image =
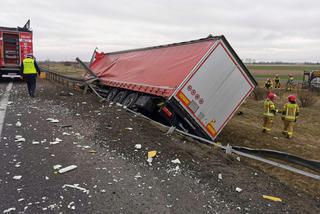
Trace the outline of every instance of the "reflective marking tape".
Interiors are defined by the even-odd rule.
[[[210,133],[213,137],[217,135],[217,133],[215,129],[211,124],[210,122],[206,127],[206,128]]]
[[[178,93],[178,97],[182,102],[185,106],[188,106],[190,102],[190,101],[181,91]]]

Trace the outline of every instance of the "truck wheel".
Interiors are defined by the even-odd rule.
[[[139,95],[137,94],[139,93],[132,93],[130,94],[124,99],[122,103],[123,105],[128,107],[128,108],[133,106],[137,99]]]
[[[117,94],[118,93],[118,89],[115,88],[111,90],[108,94],[106,98],[107,101],[110,102],[112,101]]]
[[[121,91],[114,97],[113,102],[118,103],[122,103],[122,102],[125,98],[127,94],[127,91]]]

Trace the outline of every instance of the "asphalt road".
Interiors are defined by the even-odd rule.
[[[236,159],[226,157],[218,151],[214,151],[210,148],[193,143],[186,139],[173,136],[165,136],[163,131],[147,122],[128,113],[120,107],[99,102],[92,96],[64,89],[46,81],[39,81],[36,98],[27,97],[26,86],[21,82],[14,82],[7,101],[5,99],[5,92],[9,83],[0,82],[1,102],[7,102],[0,110],[4,115],[0,147],[0,212],[7,213],[261,213],[283,213],[292,212],[317,213],[320,208],[317,200],[287,187],[273,179],[253,169],[244,167]],[[287,200],[283,204],[262,199],[262,193],[274,194]],[[158,152],[151,165],[147,163],[147,153],[150,149]],[[60,174],[57,164],[63,168],[74,164],[77,168]],[[135,144],[141,144],[142,149],[136,149]],[[181,164],[171,162],[178,158]]]

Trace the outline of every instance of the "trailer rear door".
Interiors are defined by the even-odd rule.
[[[253,89],[254,85],[243,70],[221,39],[211,49],[208,54],[193,72],[191,76],[189,76],[175,93],[174,97],[193,118],[204,131],[214,140],[217,135],[222,129],[240,105]]]

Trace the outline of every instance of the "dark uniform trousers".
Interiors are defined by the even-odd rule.
[[[23,76],[25,81],[27,82],[27,86],[29,94],[29,95],[33,97],[35,93],[36,86],[36,82],[37,74],[24,74]]]

